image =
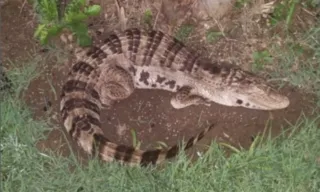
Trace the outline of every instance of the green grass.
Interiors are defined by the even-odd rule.
[[[318,161],[320,157],[320,131],[317,127],[316,120],[302,119],[298,124],[293,126],[292,130],[302,129],[288,136],[280,136],[275,139],[256,146],[250,151],[243,150],[233,154],[229,158],[225,157],[222,150],[218,148],[218,144],[213,144],[207,153],[192,165],[182,153],[173,163],[166,163],[165,168],[160,170],[152,168],[123,167],[116,164],[100,164],[95,160],[90,161],[87,166],[81,166],[74,157],[64,158],[48,153],[40,153],[35,147],[35,142],[42,137],[43,131],[49,129],[45,122],[37,122],[32,120],[30,111],[19,101],[7,95],[6,102],[1,102],[1,134],[2,168],[1,173],[2,191],[114,191],[310,191],[317,191],[320,187],[320,166]]]
[[[271,17],[270,20],[271,25],[275,25],[282,21],[285,21],[285,27],[288,28],[289,28],[292,22],[293,17],[296,7],[300,2],[300,0],[283,0],[281,1],[275,5],[275,7]]]
[[[315,8],[320,5],[320,4],[319,0],[309,0],[301,2],[302,6],[303,6],[307,8]]]
[[[320,187],[320,143],[320,131],[317,122],[320,117],[313,119],[302,117],[298,124],[292,126],[289,133],[281,135],[276,138],[265,137],[267,141],[262,143],[257,140],[249,150],[239,150],[227,158],[220,146],[214,142],[207,152],[198,160],[192,164],[186,157],[184,153],[180,154],[178,158],[171,162],[167,162],[163,169],[131,167],[120,166],[115,163],[103,164],[94,159],[85,166],[80,164],[73,155],[67,158],[57,156],[52,152],[42,153],[36,149],[35,144],[39,139],[44,137],[43,132],[51,129],[45,121],[33,121],[31,112],[16,95],[21,95],[22,87],[27,87],[30,80],[38,75],[35,69],[36,62],[11,71],[9,76],[13,81],[15,95],[4,95],[5,102],[1,102],[1,122],[0,126],[1,146],[1,186],[3,192],[22,191],[68,191],[72,192],[83,191],[193,191],[244,191],[248,192],[265,191],[306,191],[310,192],[317,191]]]
[[[265,64],[271,64],[273,60],[271,55],[270,55],[269,51],[265,50],[261,51],[258,51],[253,53],[253,60],[254,60],[252,68],[253,72],[255,72],[263,70]]]
[[[1,191],[5,192],[58,191],[76,192],[113,191],[120,192],[131,191],[173,191],[182,192],[197,191],[201,192],[206,191],[219,192],[223,191],[260,192],[278,191],[299,192],[318,192],[320,188],[320,142],[319,116],[315,118],[301,117],[297,124],[289,126],[287,131],[275,138],[271,138],[268,134],[264,134],[264,142],[257,138],[249,150],[236,150],[227,158],[223,149],[226,145],[213,142],[208,151],[192,164],[183,152],[171,162],[166,162],[163,168],[145,168],[121,166],[115,163],[101,164],[94,158],[86,165],[81,165],[73,154],[68,157],[57,156],[52,152],[41,152],[35,147],[38,140],[44,137],[44,131],[54,128],[45,121],[33,121],[32,113],[20,99],[23,92],[28,86],[31,80],[39,75],[38,66],[43,59],[37,57],[33,60],[21,66],[14,66],[8,75],[13,82],[13,94],[1,94],[0,115]],[[315,28],[297,41],[287,41],[286,49],[275,46],[269,49],[267,54],[256,54],[257,62],[261,62],[263,67],[269,63],[265,63],[272,54],[272,62],[276,63],[275,69],[271,74],[273,79],[286,78],[291,84],[311,90],[320,96],[320,28]],[[189,26],[179,33],[184,40],[188,37],[193,28]],[[133,133],[134,145],[139,146],[138,138]],[[299,70],[293,72],[292,69],[299,60]],[[305,59],[300,58],[306,54],[310,55]]]
[[[295,86],[306,89],[310,92],[314,92],[316,95],[320,95],[320,32],[320,28],[314,28],[301,37],[297,40],[288,39],[285,47],[281,47],[276,45],[270,48],[270,52],[272,52],[273,60],[277,65],[274,71],[271,72],[271,76],[276,79],[283,79],[285,76],[286,81]]]
[[[13,81],[12,82],[15,91],[14,91],[16,99],[20,97],[24,90],[26,90],[31,80],[36,78],[40,75],[41,71],[39,71],[39,66],[40,66],[43,59],[42,57],[38,56],[31,61],[27,62],[22,65],[21,64],[16,62],[8,61],[9,65],[13,67],[15,69],[9,72],[8,74],[8,78]]]
[[[281,46],[275,43],[265,49],[265,50],[254,52],[252,56],[253,59],[252,72],[267,72],[271,77],[270,81],[275,81],[280,84],[289,84],[306,90],[311,93],[320,96],[320,28],[316,27],[308,31],[303,35],[299,35],[295,38],[293,38],[288,35]],[[268,68],[272,68],[272,70],[267,70]],[[320,105],[320,101],[318,101],[319,107]]]

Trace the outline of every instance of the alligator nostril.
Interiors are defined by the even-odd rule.
[[[236,103],[240,105],[244,102],[243,101],[239,99],[237,99]]]

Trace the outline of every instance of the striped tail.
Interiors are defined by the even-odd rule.
[[[62,97],[60,107],[61,116],[67,131],[70,135],[86,153],[91,154],[98,152],[99,155],[102,160],[107,162],[118,161],[121,163],[131,165],[140,165],[145,166],[149,164],[156,165],[167,159],[171,158],[177,155],[180,150],[185,150],[191,147],[201,139],[203,138],[206,133],[212,129],[214,125],[211,125],[198,134],[187,141],[186,145],[180,148],[178,144],[168,149],[159,149],[143,151],[132,147],[116,144],[111,142],[105,137],[101,128],[100,114],[101,108],[101,103],[98,94],[89,83],[85,83],[78,80],[71,79],[64,85],[61,96]]]
[[[107,140],[102,134],[98,134],[94,135],[94,139],[98,145],[99,155],[102,160],[107,162],[116,161],[120,162],[121,164],[145,166],[150,165],[156,165],[161,163],[165,160],[175,157],[181,150],[186,150],[190,148],[196,144],[200,140],[204,137],[206,133],[212,129],[215,126],[212,124],[206,128],[201,132],[197,135],[189,139],[185,145],[181,147],[177,144],[173,146],[168,149],[159,149],[143,151],[135,148],[123,145],[118,145]]]

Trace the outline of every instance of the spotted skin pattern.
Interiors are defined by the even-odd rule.
[[[177,109],[200,104],[210,106],[210,102],[214,102],[228,106],[238,106],[261,110],[273,110],[285,108],[290,104],[288,98],[279,94],[267,84],[265,80],[239,68],[219,64],[202,58],[197,54],[189,50],[178,40],[159,31],[152,31],[148,32],[133,28],[120,33],[115,33],[106,38],[101,46],[94,46],[84,49],[77,49],[75,53],[76,59],[69,73],[68,78],[62,89],[60,108],[62,120],[67,131],[83,150],[90,154],[97,152],[103,161],[109,162],[114,161],[130,165],[141,165],[158,164],[176,155],[179,151],[190,148],[204,136],[214,125],[209,126],[200,133],[187,141],[186,145],[181,147],[177,145],[165,150],[160,149],[145,151],[126,146],[113,143],[106,138],[101,129],[100,113],[103,108],[112,106],[115,101],[125,99],[131,95],[135,89],[161,89],[177,93],[171,100],[172,106]]]

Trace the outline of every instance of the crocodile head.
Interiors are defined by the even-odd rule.
[[[241,106],[246,108],[262,110],[274,110],[286,108],[290,104],[289,100],[286,96],[282,95],[276,90],[269,85],[266,80],[251,73],[240,69],[231,69],[228,75],[221,78],[221,82],[223,86],[219,94],[220,98],[217,102],[224,105],[233,106]]]

